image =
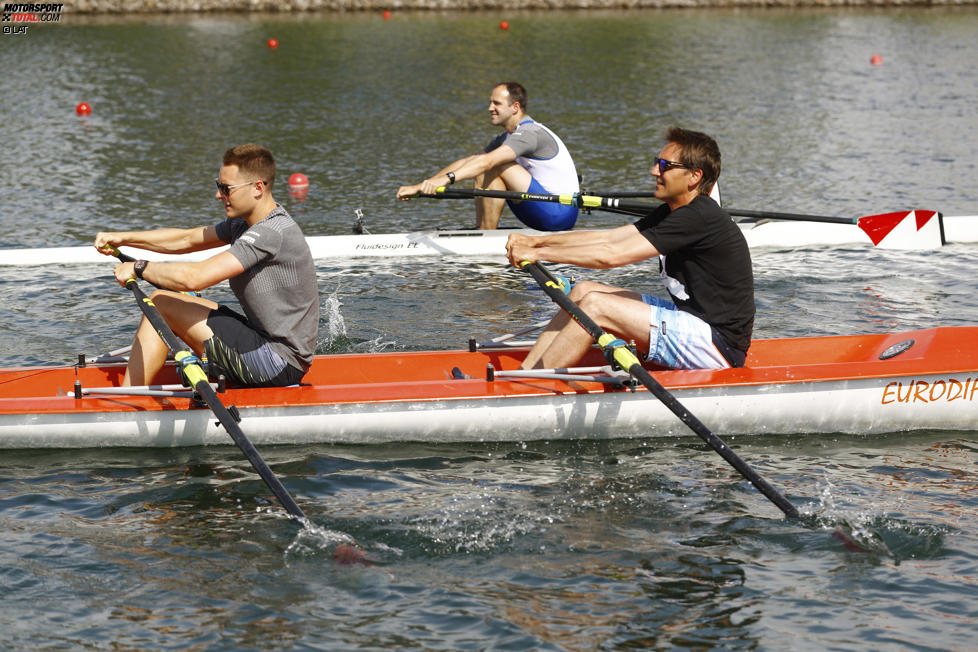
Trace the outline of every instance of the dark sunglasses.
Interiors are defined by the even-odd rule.
[[[258,180],[232,185],[222,183],[217,179],[215,179],[215,183],[218,191],[223,197],[228,197],[233,189],[256,183]]]
[[[658,168],[660,175],[667,171],[674,168],[684,168],[689,169],[689,166],[682,163],[661,158],[656,158],[653,162],[653,169]]]

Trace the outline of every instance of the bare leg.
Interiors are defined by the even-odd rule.
[[[492,230],[497,228],[505,202],[503,198],[475,197],[476,217],[476,229]],[[480,189],[497,190],[507,190],[500,176],[489,177],[489,172],[475,178],[475,186]]]
[[[529,189],[530,183],[532,178],[527,170],[515,162],[510,162],[487,171],[474,179],[475,187],[480,189],[499,190],[506,190],[518,192],[524,192]],[[482,197],[476,197],[476,229],[496,229],[505,203],[505,199]]]
[[[640,350],[647,350],[649,342],[650,308],[636,292],[590,282],[583,282],[575,285],[570,296],[601,328],[627,341],[634,340]],[[522,368],[564,368],[579,363],[593,343],[591,335],[562,311],[555,318],[540,337],[523,363]]]
[[[214,335],[206,323],[210,310],[217,308],[217,304],[212,301],[179,293],[157,290],[151,296],[151,300],[175,334],[186,342],[197,355],[201,355],[203,351],[203,342]],[[168,351],[166,345],[145,317],[141,321],[134,339],[128,367],[123,381],[123,385],[143,385],[150,384],[165,363]]]

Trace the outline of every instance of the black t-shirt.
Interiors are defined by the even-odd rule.
[[[752,265],[748,245],[740,229],[723,209],[707,196],[701,194],[689,204],[672,211],[664,203],[649,215],[635,222],[636,227],[664,257],[663,280],[677,307],[698,317],[712,326],[731,346],[745,353],[749,348],[755,312]]]

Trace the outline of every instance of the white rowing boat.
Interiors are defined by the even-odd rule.
[[[514,229],[487,231],[464,229],[460,230],[433,230],[408,233],[334,235],[307,237],[313,257],[318,260],[337,260],[369,257],[469,256],[502,259],[505,255],[505,243],[511,232],[540,236],[542,232],[526,229]],[[745,221],[738,221],[751,248],[771,247],[786,248],[824,246],[862,245],[873,246],[874,242],[866,230],[855,223],[847,224],[773,220]],[[899,214],[892,227],[875,246],[904,249],[927,249],[939,247],[946,243],[978,243],[978,216],[961,216],[943,217],[936,213],[925,222],[918,224],[921,211],[908,211]],[[100,254],[91,246],[22,249],[0,249],[0,265],[32,266],[36,265],[102,263],[113,260]],[[223,249],[215,249],[176,256],[123,247],[122,253],[152,261],[175,260],[203,260]]]

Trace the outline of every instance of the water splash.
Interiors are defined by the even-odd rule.
[[[339,286],[331,294],[322,301],[321,314],[325,320],[325,327],[320,329],[320,336],[317,341],[316,350],[318,354],[354,352],[359,353],[375,353],[394,348],[397,343],[385,339],[382,335],[371,340],[356,342],[348,336],[344,317],[341,310],[342,304],[338,296]]]
[[[948,532],[945,527],[911,522],[894,515],[901,505],[876,503],[868,508],[855,509],[838,505],[835,488],[830,482],[821,491],[818,504],[803,511],[804,516],[808,517],[814,526],[829,531],[850,551],[888,558],[897,564],[908,559],[934,558],[944,553],[944,539]]]
[[[322,301],[321,314],[324,314],[326,319],[326,334],[324,344],[330,348],[337,339],[346,337],[347,333],[345,321],[340,309],[342,305],[339,299],[338,294],[339,288],[337,287],[329,296]]]

